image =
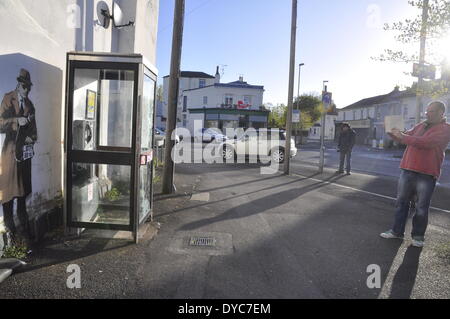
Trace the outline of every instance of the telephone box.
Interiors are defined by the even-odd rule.
[[[139,226],[152,217],[153,199],[153,160],[155,99],[157,72],[140,54],[126,55],[102,53],[69,52],[67,56],[66,111],[66,135],[65,206],[66,226],[71,228],[119,230],[132,232],[134,240],[138,241]]]

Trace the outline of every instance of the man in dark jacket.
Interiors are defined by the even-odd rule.
[[[340,152],[340,161],[339,170],[336,172],[339,174],[344,174],[344,160],[346,163],[346,169],[347,175],[350,175],[351,167],[351,154],[353,147],[355,143],[356,133],[350,126],[347,122],[342,125],[341,134],[339,135],[338,146],[338,152]]]

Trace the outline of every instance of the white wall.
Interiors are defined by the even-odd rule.
[[[105,52],[118,51],[143,54],[155,66],[157,23],[159,0],[123,0],[119,2],[125,14],[137,23],[135,27],[118,30],[111,28],[105,29],[98,23],[97,6],[100,0],[0,0],[0,38],[2,42],[0,49],[0,98],[17,87],[16,79],[21,68],[29,70],[33,84],[29,97],[35,106],[38,135],[38,141],[35,147],[36,154],[32,161],[32,180],[33,194],[27,199],[30,215],[36,214],[52,208],[61,198],[63,187],[63,149],[65,109],[66,52],[80,50]],[[111,9],[113,0],[104,0]],[[0,133],[0,145],[5,135]],[[3,213],[0,205],[0,218]],[[132,42],[133,46],[127,46]]]
[[[184,93],[187,97],[188,108],[203,108],[203,97],[206,96],[208,97],[208,103],[207,107],[213,108],[220,107],[224,103],[226,94],[233,94],[233,104],[237,104],[239,100],[244,100],[244,96],[252,96],[252,106],[248,109],[253,110],[259,110],[260,106],[262,106],[263,96],[263,90],[256,89],[242,88],[220,87],[210,87],[197,90],[185,91]]]
[[[183,99],[184,91],[187,90],[199,88],[199,79],[205,79],[205,86],[209,86],[214,84],[215,78],[187,78],[183,77],[180,78],[179,87],[178,97],[177,116],[181,119],[182,115]],[[165,76],[163,80],[163,115],[167,118],[168,104],[169,77]]]
[[[325,121],[325,139],[328,140],[334,140],[335,134],[335,122],[338,118],[338,116],[334,115],[327,115]],[[310,129],[310,134],[309,132],[308,138],[312,140],[320,140],[321,132],[321,127],[319,126],[315,126]],[[317,123],[317,125],[321,123],[320,119]],[[314,133],[314,129],[316,129],[315,134]]]

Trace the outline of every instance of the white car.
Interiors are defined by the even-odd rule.
[[[156,146],[164,146],[165,144],[165,132],[163,129],[155,127],[154,130],[155,138],[155,142]],[[175,141],[177,145],[180,141],[180,137],[177,135],[175,135]]]
[[[286,156],[285,152],[286,140],[286,135],[285,131],[276,129],[258,129],[260,130],[248,131],[240,137],[233,140],[226,141],[222,146],[222,156],[225,161],[236,159],[240,156],[257,157],[261,160],[268,159],[275,163],[283,163]],[[290,157],[295,157],[297,153],[297,149],[295,145],[294,139],[291,138],[290,153]]]
[[[228,140],[228,138],[220,132],[215,130],[211,128],[203,128],[199,130],[198,130],[194,136],[195,143],[196,142],[223,142]]]

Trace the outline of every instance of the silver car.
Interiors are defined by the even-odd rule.
[[[222,146],[222,156],[225,161],[235,159],[239,156],[258,157],[259,160],[268,159],[275,163],[283,163],[285,159],[286,139],[286,135],[285,131],[276,129],[260,129],[258,130],[250,130],[244,133],[242,136],[235,139],[226,141]],[[297,149],[295,145],[294,139],[291,138],[290,153],[290,157],[295,157],[297,153]]]

